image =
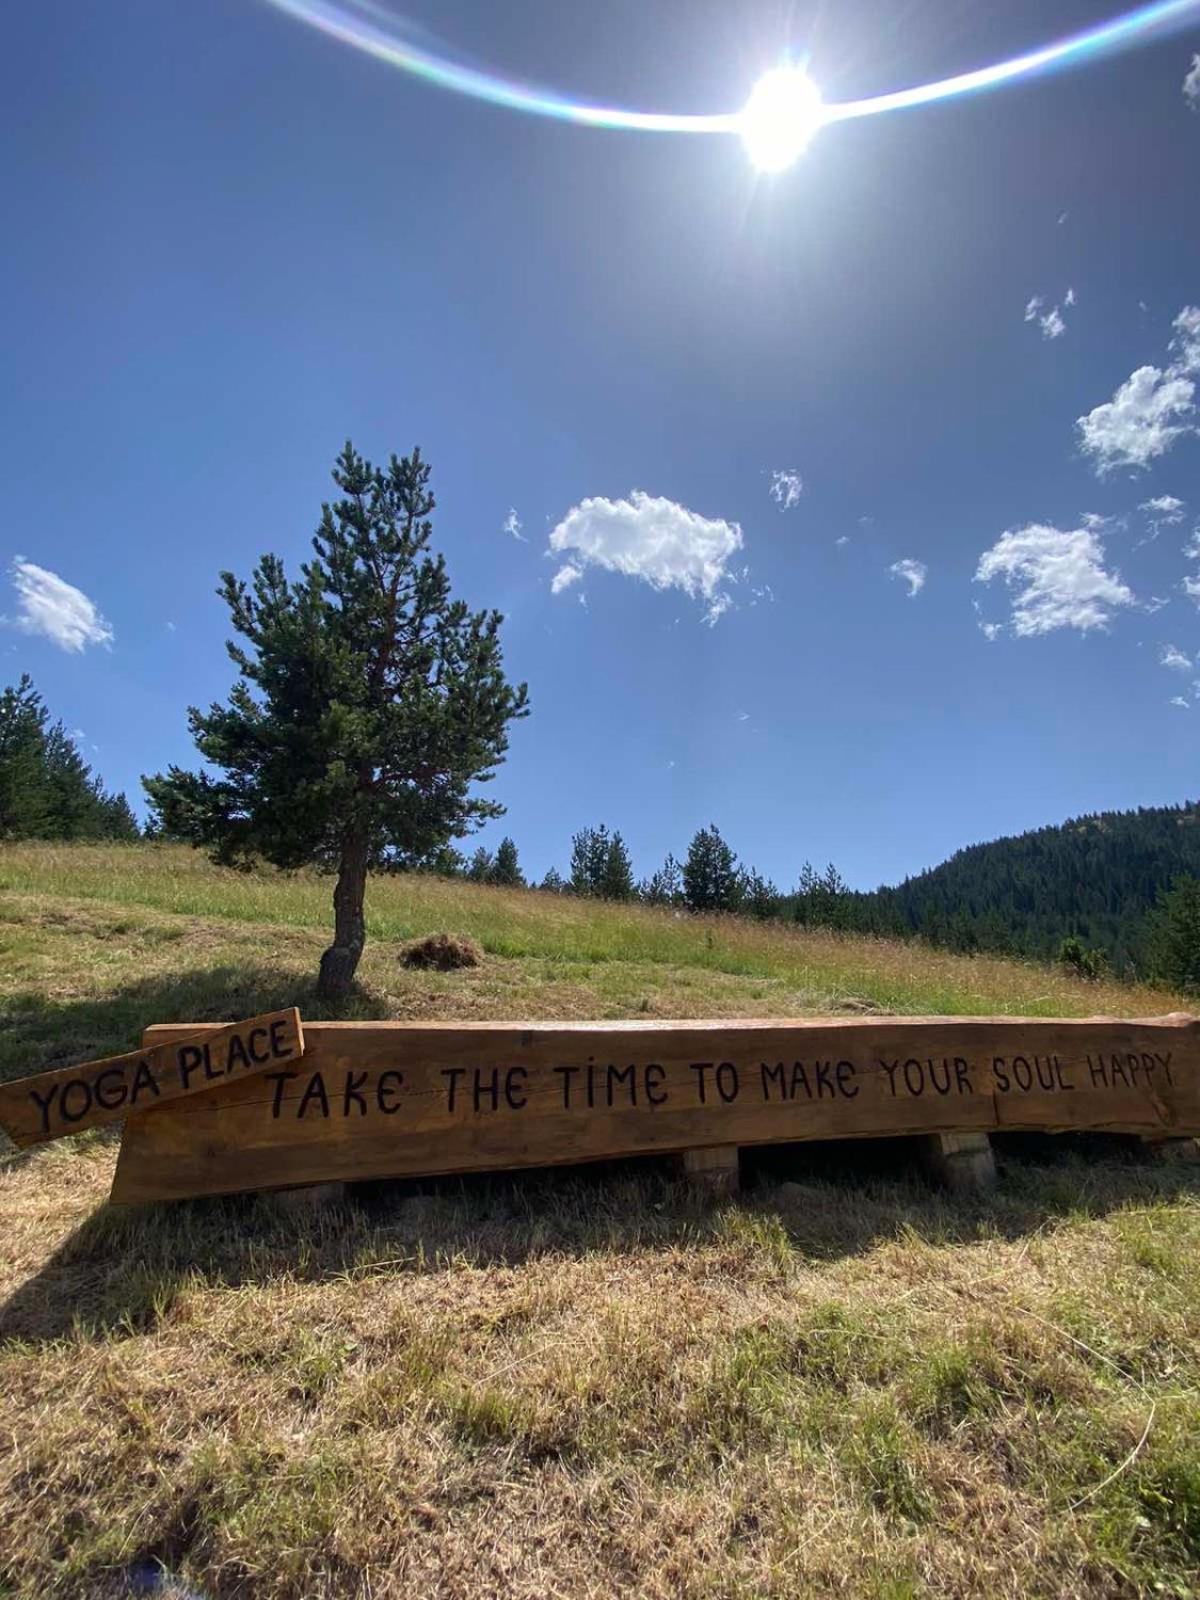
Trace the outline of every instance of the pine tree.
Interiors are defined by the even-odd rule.
[[[518,852],[514,841],[508,836],[501,841],[497,851],[490,881],[498,885],[512,887],[524,886],[525,879],[519,865]]]
[[[16,687],[7,687],[0,696],[0,838],[19,839],[42,835],[46,828],[48,798],[45,781],[46,759],[45,754],[47,711],[29,676],[24,673]]]
[[[765,878],[754,869],[747,869],[740,874],[739,893],[739,903],[742,910],[760,920],[765,920],[778,916],[780,908],[780,897],[778,889],[772,881]]]
[[[1200,993],[1200,879],[1184,875],[1168,890],[1161,893],[1155,911],[1151,913],[1148,946],[1150,966],[1153,977],[1166,985],[1190,994]]]
[[[662,867],[643,882],[640,888],[640,896],[646,903],[656,905],[678,904],[682,898],[682,878],[679,864],[672,854],[668,853]]]
[[[492,883],[495,866],[495,857],[484,847],[480,846],[475,850],[467,867],[465,876],[471,881],[477,883]]]
[[[583,896],[600,896],[603,892],[602,886],[608,863],[611,840],[606,825],[602,824],[597,828],[585,828],[573,836],[570,873],[571,892]]]
[[[608,847],[600,879],[598,892],[604,898],[617,901],[627,901],[633,899],[636,893],[630,856],[620,833],[615,830],[608,842]]]
[[[538,886],[543,891],[551,893],[565,893],[569,889],[558,870],[551,866]]]
[[[709,828],[699,830],[692,839],[682,871],[684,899],[691,911],[732,911],[737,908],[739,893],[737,862],[735,854],[722,837],[713,823]]]
[[[332,473],[340,498],[324,506],[311,559],[291,583],[278,556],[263,556],[249,585],[226,572],[219,588],[241,643],[228,646],[240,676],[226,704],[188,713],[198,751],[222,776],[173,768],[144,782],[163,827],[209,849],[219,863],[247,865],[260,858],[284,868],[309,862],[336,869],[333,942],[321,959],[319,991],[329,998],[349,989],[365,943],[364,899],[368,871],[391,851],[420,856],[504,809],[471,794],[472,784],[489,779],[506,752],[508,723],[527,712],[526,688],[510,686],[502,669],[498,612],[473,612],[452,597],[443,559],[429,555],[435,502],[420,451],[376,469],[347,443]]]

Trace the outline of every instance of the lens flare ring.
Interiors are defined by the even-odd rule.
[[[820,125],[916,107],[990,89],[1124,51],[1180,30],[1200,17],[1200,0],[1156,0],[1092,28],[1001,62],[929,83],[856,100],[822,103],[804,70],[788,63],[764,75],[743,110],[720,113],[666,113],[607,106],[583,101],[459,62],[430,48],[405,33],[403,19],[370,0],[264,0],[269,5],[354,48],[439,87],[513,110],[595,128],[679,134],[735,134],[742,137],[754,160],[756,140],[766,151],[763,170],[780,170],[781,155],[790,138],[797,156]],[[790,113],[780,103],[778,74],[792,73],[793,85],[805,102]],[[770,130],[763,109],[764,84],[770,88]]]

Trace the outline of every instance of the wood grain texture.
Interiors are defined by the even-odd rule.
[[[1175,1014],[1161,1019],[892,1018],[678,1023],[446,1024],[314,1023],[305,1028],[305,1060],[140,1114],[127,1123],[112,1196],[120,1203],[335,1181],[572,1163],[622,1155],[801,1140],[1023,1129],[1085,1129],[1178,1135],[1200,1131],[1200,1020]],[[181,1027],[148,1029],[146,1044],[168,1043]]]
[[[189,1025],[146,1043],[139,1051],[43,1073],[0,1085],[0,1125],[18,1147],[25,1147],[112,1122],[141,1111],[211,1090],[214,1084],[237,1076],[243,1078],[299,1060],[303,1053],[303,1031],[299,1012],[294,1006],[228,1025]]]

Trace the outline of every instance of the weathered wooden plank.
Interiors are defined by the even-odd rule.
[[[144,1109],[210,1091],[214,1084],[237,1075],[244,1078],[299,1060],[303,1053],[303,1032],[298,1008],[291,1007],[228,1025],[189,1025],[147,1043],[139,1051],[43,1073],[0,1085],[0,1126],[20,1148],[116,1121]]]
[[[114,1200],[137,1201],[313,1183],[580,1162],[618,1155],[800,1140],[1018,1129],[1088,1129],[1176,1135],[1200,1131],[1200,1020],[1179,1015],[1144,1021],[938,1018],[658,1023],[444,1024],[317,1023],[306,1026],[304,1060],[129,1119],[114,1185]],[[146,1044],[169,1041],[179,1029],[148,1029]]]

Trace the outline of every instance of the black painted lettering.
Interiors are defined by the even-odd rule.
[[[1054,1067],[1052,1058],[1043,1058],[1035,1055],[1034,1060],[1035,1071],[1039,1087],[1047,1092],[1055,1088]]]
[[[261,1064],[270,1060],[272,1052],[268,1043],[264,1042],[261,1053],[257,1046],[256,1041],[267,1041],[269,1037],[268,1030],[263,1027],[256,1027],[250,1031],[248,1045],[250,1055],[255,1062]]]
[[[837,1089],[844,1098],[855,1098],[859,1092],[859,1085],[850,1082],[856,1075],[856,1068],[853,1063],[843,1060],[837,1063],[836,1070]]]
[[[203,1053],[200,1047],[195,1045],[185,1045],[180,1047],[177,1053],[177,1062],[181,1083],[184,1090],[189,1088],[192,1074],[201,1066],[203,1059]]]
[[[349,1116],[352,1102],[357,1107],[361,1116],[367,1114],[367,1105],[365,1097],[361,1091],[368,1078],[368,1071],[356,1072],[347,1069],[343,1095],[342,1114],[344,1118]]]
[[[712,1062],[690,1063],[691,1069],[696,1076],[699,1099],[701,1104],[707,1103],[706,1074],[714,1067]]]
[[[925,1079],[924,1069],[919,1061],[914,1059],[909,1059],[904,1063],[903,1070],[906,1088],[911,1096],[919,1097],[924,1093]]]
[[[505,1079],[504,1092],[506,1103],[510,1109],[516,1111],[524,1108],[527,1102],[524,1085],[528,1075],[526,1067],[517,1066],[508,1069]]]
[[[278,1119],[281,1114],[282,1099],[285,1085],[300,1076],[294,1072],[264,1074],[265,1081],[275,1083],[275,1089],[272,1108],[272,1119]]]
[[[287,1027],[286,1019],[276,1019],[270,1026],[270,1041],[271,1053],[276,1059],[290,1057],[293,1053],[292,1046],[285,1036]]]
[[[123,1068],[117,1067],[110,1067],[98,1075],[93,1086],[96,1103],[105,1110],[114,1110],[124,1104],[128,1094],[128,1087],[125,1081]],[[105,1081],[112,1080],[111,1087]]]
[[[92,1099],[92,1090],[86,1081],[78,1079],[67,1084],[62,1090],[59,1109],[60,1115],[64,1121],[74,1122],[81,1119],[91,1107]],[[69,1097],[74,1090],[82,1091],[83,1099],[79,1109],[73,1112],[69,1109],[68,1102]]]
[[[1110,1056],[1110,1074],[1114,1086],[1118,1079],[1127,1087],[1130,1086],[1124,1063],[1120,1055],[1114,1054]]]
[[[1017,1056],[1012,1059],[1012,1075],[1018,1087],[1023,1091],[1029,1091],[1033,1081],[1032,1072],[1027,1059],[1022,1056]]]
[[[736,1066],[729,1062],[721,1062],[716,1069],[716,1084],[719,1095],[724,1103],[730,1103],[737,1097],[739,1090],[739,1076]]]
[[[160,1095],[161,1091],[148,1059],[142,1057],[138,1062],[130,1091],[130,1104],[135,1104],[143,1090],[150,1090],[156,1097]]]
[[[788,1098],[795,1099],[798,1091],[802,1091],[809,1100],[813,1099],[813,1093],[803,1061],[793,1063],[792,1073]]]
[[[618,1085],[624,1089],[630,1105],[637,1105],[636,1065],[631,1064],[625,1069],[620,1069],[613,1065],[608,1067],[607,1088],[607,1102],[610,1107],[614,1104],[614,1091]]]
[[[328,1118],[330,1113],[328,1097],[322,1073],[319,1071],[312,1074],[298,1105],[297,1114],[298,1120],[304,1118],[311,1103],[315,1103],[319,1108],[322,1118]]]
[[[455,1109],[458,1081],[466,1072],[465,1068],[454,1068],[450,1069],[443,1069],[441,1074],[447,1081],[447,1110],[452,1113]]]
[[[571,1098],[572,1078],[580,1070],[573,1066],[556,1066],[552,1070],[562,1078],[563,1090],[563,1109],[570,1109]]]
[[[1134,1053],[1129,1053],[1126,1058],[1128,1068],[1130,1077],[1131,1086],[1137,1087],[1137,1076],[1141,1066],[1140,1057]]]
[[[823,1098],[827,1093],[830,1098],[836,1098],[836,1092],[830,1077],[831,1062],[827,1061],[815,1063],[816,1071],[817,1099]]]
[[[375,1093],[377,1106],[381,1114],[388,1115],[396,1113],[400,1108],[400,1092],[403,1086],[403,1073],[394,1069],[388,1069],[381,1073],[377,1079]]]
[[[1062,1063],[1056,1055],[1052,1058],[1056,1083],[1059,1090],[1073,1092],[1076,1086],[1065,1078]]]
[[[994,1057],[992,1064],[992,1073],[998,1088],[1003,1092],[1008,1092],[1012,1086],[1008,1075],[1006,1058]]]
[[[648,1064],[645,1069],[644,1091],[646,1100],[652,1107],[660,1105],[666,1102],[668,1098],[668,1093],[665,1088],[661,1087],[665,1079],[665,1069],[659,1064]]]
[[[951,1088],[951,1064],[946,1058],[942,1058],[939,1064],[932,1059],[927,1062],[930,1081],[936,1093],[940,1095],[949,1095]]]
[[[1093,1087],[1099,1086],[1108,1087],[1108,1081],[1107,1070],[1104,1064],[1103,1057],[1098,1055],[1094,1058],[1089,1054],[1085,1057],[1089,1071]]]
[[[786,1099],[787,1095],[784,1077],[784,1067],[782,1062],[776,1064],[772,1067],[769,1063],[763,1062],[760,1066],[760,1072],[763,1100],[771,1100],[772,1086],[778,1089],[778,1098]]]
[[[899,1066],[899,1061],[894,1061],[889,1063],[885,1060],[880,1060],[879,1065],[888,1075],[889,1086],[892,1096],[896,1097],[896,1076]]]
[[[50,1108],[58,1092],[58,1084],[51,1086],[44,1097],[32,1088],[29,1092],[30,1097],[38,1107],[41,1113],[41,1130],[44,1134],[49,1132],[49,1116]]]
[[[1155,1059],[1162,1067],[1166,1076],[1168,1084],[1173,1085],[1173,1080],[1171,1072],[1170,1064],[1172,1057],[1172,1052],[1168,1052],[1165,1056],[1159,1054],[1155,1051]]]
[[[214,1071],[211,1058],[211,1045],[206,1042],[203,1046],[203,1057],[205,1077],[207,1080],[211,1081],[221,1075]]]
[[[249,1067],[249,1059],[244,1042],[239,1035],[235,1034],[230,1037],[226,1067],[227,1073],[232,1073],[235,1069]]]
[[[955,1075],[956,1090],[960,1094],[970,1094],[974,1093],[969,1074],[969,1065],[965,1059],[956,1057],[953,1062]]]
[[[473,1106],[475,1114],[479,1114],[485,1096],[490,1097],[490,1105],[486,1108],[493,1112],[497,1110],[500,1096],[499,1069],[494,1067],[485,1083],[482,1069],[476,1068],[474,1072],[473,1085]]]

